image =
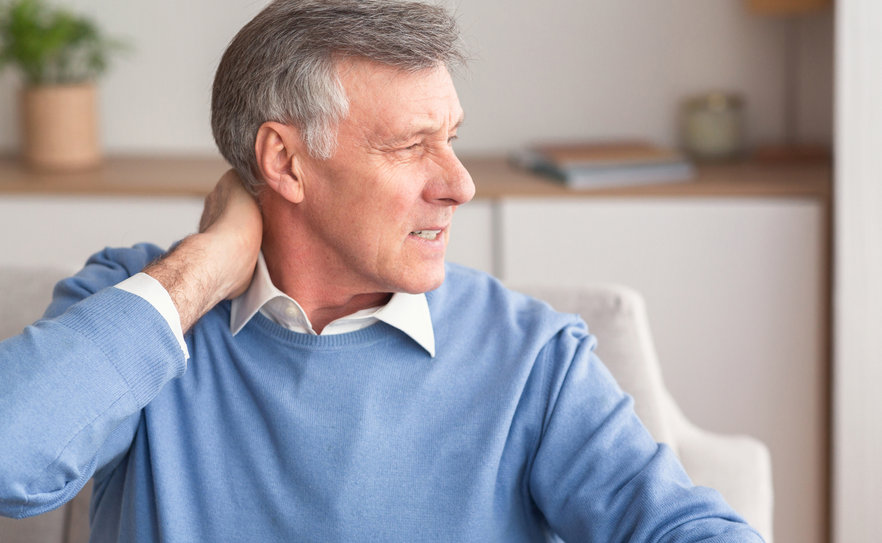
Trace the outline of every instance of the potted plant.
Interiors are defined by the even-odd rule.
[[[24,158],[31,165],[43,169],[68,170],[92,167],[100,162],[95,80],[107,69],[110,55],[124,47],[121,42],[107,38],[90,19],[76,15],[66,10],[50,6],[43,0],[0,0],[0,67],[15,66],[23,77],[23,89],[21,94],[22,140]]]

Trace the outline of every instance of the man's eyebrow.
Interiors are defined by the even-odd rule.
[[[377,141],[385,145],[396,145],[404,143],[416,136],[430,135],[435,133],[441,128],[436,124],[427,121],[425,124],[416,124],[396,135],[389,134],[388,137],[382,137]],[[457,131],[463,124],[466,116],[462,114],[454,125],[450,129],[451,133]]]
[[[458,129],[464,124],[465,120],[465,112],[461,113],[458,120],[451,129],[456,130]]]
[[[410,135],[425,135],[437,132],[440,128],[437,124],[431,123],[425,123],[427,124],[414,126],[410,132]],[[465,116],[463,112],[459,117],[456,123],[451,127],[450,131],[456,131],[462,126],[465,120]]]

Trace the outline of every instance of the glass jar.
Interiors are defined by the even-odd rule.
[[[739,158],[744,153],[744,138],[743,101],[740,96],[718,92],[688,98],[684,103],[681,115],[681,138],[684,151],[697,160],[729,160]]]

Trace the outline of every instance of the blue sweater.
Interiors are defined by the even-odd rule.
[[[450,265],[444,285],[427,295],[438,347],[435,359],[399,330],[381,323],[343,336],[313,336],[290,332],[258,314],[234,339],[229,332],[229,303],[220,304],[200,320],[186,338],[191,355],[188,363],[160,314],[138,297],[110,286],[129,276],[161,253],[157,247],[144,245],[124,250],[106,250],[93,257],[83,271],[59,285],[45,319],[0,346],[0,514],[17,517],[36,515],[65,503],[93,476],[92,541],[501,541],[543,541],[549,530],[569,541],[761,541],[712,490],[693,487],[669,449],[654,443],[633,412],[632,405],[593,353],[594,339],[576,317],[556,313],[544,304],[509,291],[487,275]]]

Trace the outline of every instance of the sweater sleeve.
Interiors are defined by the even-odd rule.
[[[60,506],[76,494],[100,466],[115,456],[102,449],[106,442],[130,443],[131,435],[120,440],[121,424],[133,417],[158,394],[165,383],[184,372],[185,358],[171,329],[156,309],[142,298],[111,286],[145,266],[159,251],[150,245],[127,250],[107,250],[94,256],[80,273],[59,283],[44,319],[26,328],[23,333],[0,343],[0,515],[22,517],[39,514]]]
[[[716,491],[693,485],[669,447],[656,443],[634,413],[632,399],[621,391],[611,375],[594,354],[594,339],[578,326],[565,329],[543,351],[538,362],[547,368],[545,382],[549,400],[546,404],[542,431],[529,479],[531,494],[554,531],[566,541],[725,542],[761,542],[762,538],[733,511]]]

